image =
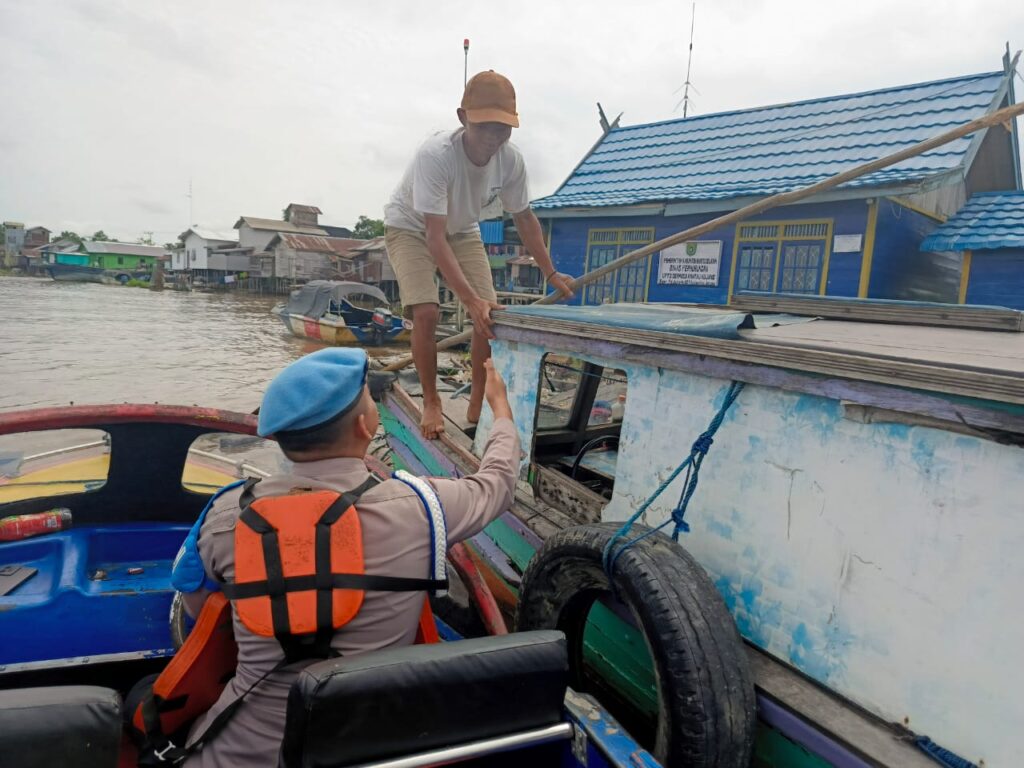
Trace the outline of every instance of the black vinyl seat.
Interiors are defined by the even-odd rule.
[[[407,647],[315,663],[301,672],[291,689],[279,764],[284,768],[341,768],[555,726],[563,723],[563,703],[569,677],[565,635],[555,631],[534,631],[444,643]]]
[[[57,766],[74,766],[78,768],[117,768],[123,723],[121,697],[115,690],[92,686],[57,686],[0,690],[0,763],[6,768],[53,768]]]

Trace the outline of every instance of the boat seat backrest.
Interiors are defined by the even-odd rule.
[[[6,768],[52,768],[56,766],[74,766],[78,768],[117,768],[123,723],[121,698],[115,690],[92,686],[55,686],[47,687],[0,690],[0,763]]]
[[[569,677],[565,636],[556,631],[537,631],[400,648],[315,663],[303,670],[291,688],[279,765],[285,768],[316,765],[349,766],[550,726],[563,720],[563,703]]]

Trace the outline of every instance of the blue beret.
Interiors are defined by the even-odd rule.
[[[368,368],[368,359],[364,350],[356,348],[327,348],[302,357],[285,368],[270,382],[264,395],[259,415],[257,434],[264,437],[283,431],[295,431],[315,427],[338,417],[354,406],[362,395]]]

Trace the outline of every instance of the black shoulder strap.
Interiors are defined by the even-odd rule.
[[[178,766],[190,756],[200,750],[222,730],[234,716],[248,695],[269,676],[284,669],[291,664],[286,657],[258,679],[214,718],[190,746],[176,746],[160,727],[158,703],[152,694],[143,701],[143,716],[146,733],[147,743],[139,754],[138,765],[142,768],[154,768],[158,766]]]
[[[271,603],[271,616],[274,633],[288,660],[293,661],[309,658],[327,658],[330,654],[330,643],[333,638],[333,589],[355,589],[369,591],[425,591],[447,589],[447,580],[406,578],[361,574],[333,573],[331,569],[330,529],[346,512],[357,504],[362,495],[379,482],[372,475],[357,488],[343,493],[325,510],[316,524],[315,539],[315,567],[313,575],[284,577],[279,538],[273,526],[253,508],[254,496],[252,489],[255,483],[247,484],[240,499],[241,514],[239,520],[260,535],[267,577],[264,581],[224,584],[223,591],[229,601],[268,596]],[[313,636],[291,635],[287,604],[287,592],[317,590],[317,630]]]

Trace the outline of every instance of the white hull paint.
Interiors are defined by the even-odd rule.
[[[693,531],[680,541],[712,574],[744,637],[844,697],[891,722],[897,722],[988,768],[1024,765],[1024,743],[1017,733],[1024,718],[1023,614],[1020,610],[1024,565],[1024,449],[931,427],[854,420],[837,400],[748,384],[715,437],[687,516]],[[604,520],[625,520],[685,457],[716,411],[730,382],[701,375],[588,357],[594,363],[627,370],[628,391],[613,499],[604,511]],[[494,357],[509,386],[523,445],[532,445],[538,379],[544,350],[533,344],[495,341]],[[680,497],[682,476],[649,508],[647,523],[663,523]],[[487,438],[491,416],[486,408],[476,439],[478,452]]]

